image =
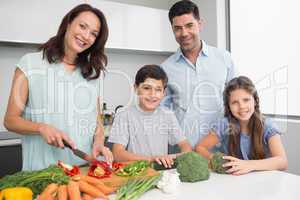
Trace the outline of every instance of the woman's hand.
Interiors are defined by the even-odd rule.
[[[250,172],[254,170],[254,166],[253,168],[252,163],[250,160],[243,160],[230,156],[224,156],[223,159],[228,160],[224,165],[223,163],[223,167],[228,168],[229,168],[226,172],[231,174],[234,175],[242,175]]]
[[[174,163],[174,159],[176,158],[176,155],[172,154],[174,155],[169,155],[159,156],[153,157],[152,156],[151,161],[154,161],[161,165],[164,165],[165,168],[171,168]]]
[[[109,148],[105,147],[102,143],[103,142],[100,142],[96,140],[95,139],[92,150],[92,154],[93,158],[97,158],[100,155],[104,156],[105,159],[107,163],[112,164],[113,160],[114,160],[113,155]]]
[[[64,148],[63,140],[65,141],[74,149],[76,148],[74,142],[70,139],[68,135],[52,126],[47,124],[43,124],[43,123],[39,125],[39,132],[40,134],[43,138],[46,143],[53,146],[61,148]]]

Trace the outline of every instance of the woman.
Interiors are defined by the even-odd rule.
[[[72,9],[63,19],[58,30],[57,34],[40,47],[40,52],[26,54],[19,62],[15,71],[12,87],[4,122],[6,128],[22,135],[23,166],[23,170],[34,170],[44,168],[51,164],[55,164],[59,160],[71,164],[83,164],[84,161],[74,156],[70,150],[63,150],[64,146],[63,142],[69,143],[72,147],[91,153],[93,157],[97,157],[101,153],[108,162],[112,162],[112,154],[108,148],[104,147],[104,137],[102,124],[99,118],[99,77],[101,72],[103,72],[107,63],[107,58],[104,52],[104,46],[108,37],[108,29],[105,17],[101,11],[86,4],[81,4]]]

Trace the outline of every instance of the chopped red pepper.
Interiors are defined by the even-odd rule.
[[[98,178],[102,178],[111,177],[109,176],[113,173],[109,170],[109,166],[108,163],[104,162],[105,161],[101,161],[93,160],[89,168],[88,175],[94,177]]]
[[[80,174],[80,170],[78,166],[75,165],[71,166],[67,164],[66,164],[59,160],[57,165],[63,169],[66,174],[66,175],[71,176],[77,175]]]
[[[106,178],[111,176],[112,172],[109,168],[109,164],[107,162],[94,160],[94,161],[91,162],[91,164],[89,168],[88,175],[93,177],[100,178],[98,179]],[[117,171],[117,170],[125,165],[125,164],[117,162],[113,162],[112,165],[113,171]]]
[[[126,165],[126,164],[118,162],[113,162],[112,165],[113,170],[116,171],[122,167]]]

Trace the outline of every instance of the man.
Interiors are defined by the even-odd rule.
[[[169,17],[175,38],[180,47],[177,51],[161,64],[162,68],[166,71],[170,81],[167,88],[167,95],[162,104],[174,110],[175,114],[191,145],[194,147],[203,136],[207,134],[214,121],[223,114],[223,108],[222,93],[226,82],[233,78],[234,74],[234,70],[232,61],[229,52],[207,45],[200,37],[200,33],[203,28],[203,21],[200,17],[197,5],[190,1],[186,0],[181,0],[173,5],[169,12]]]

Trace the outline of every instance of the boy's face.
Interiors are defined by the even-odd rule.
[[[161,101],[164,96],[164,88],[162,80],[158,80],[150,78],[147,78],[145,81],[137,86],[135,84],[135,89],[137,94],[139,98],[139,105],[144,111],[151,112],[155,110],[159,105]]]

